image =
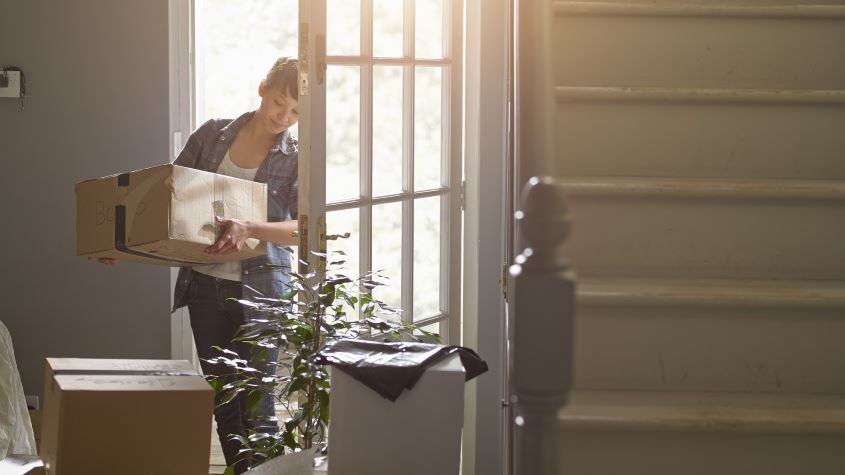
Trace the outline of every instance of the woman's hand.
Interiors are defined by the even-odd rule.
[[[216,221],[224,226],[224,230],[213,245],[206,248],[205,252],[212,255],[221,255],[239,251],[243,246],[246,240],[251,237],[251,227],[248,222],[242,220],[225,218],[226,217],[215,216]]]

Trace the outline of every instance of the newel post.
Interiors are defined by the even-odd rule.
[[[558,475],[559,444],[558,411],[566,403],[572,382],[575,281],[573,270],[559,257],[559,249],[569,234],[571,225],[567,207],[560,187],[549,177],[532,177],[523,191],[523,209],[514,213],[526,246],[509,270],[513,280],[514,302],[512,362],[513,414],[516,475]]]

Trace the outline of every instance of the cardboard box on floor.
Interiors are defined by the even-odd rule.
[[[208,383],[184,360],[140,360],[47,358],[45,371],[44,404],[42,419],[41,454],[49,475],[97,474],[101,473],[208,474],[209,462],[213,391]]]
[[[266,244],[256,239],[249,239],[239,252],[212,257],[202,251],[215,242],[222,228],[215,221],[216,215],[239,219],[267,221],[267,199],[266,184],[169,164],[159,166],[82,182],[76,185],[77,213],[77,256],[102,257],[171,266],[205,264],[245,259],[266,253]]]

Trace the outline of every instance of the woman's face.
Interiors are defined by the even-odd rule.
[[[281,133],[297,123],[299,114],[298,109],[298,102],[296,98],[292,98],[286,91],[282,91],[277,88],[268,88],[262,83],[259,89],[259,94],[262,98],[260,107],[257,113],[260,116],[262,123],[268,132],[274,135]]]

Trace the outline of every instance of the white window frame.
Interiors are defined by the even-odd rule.
[[[402,203],[401,307],[403,320],[420,327],[440,322],[440,332],[445,342],[457,343],[461,342],[461,292],[462,108],[462,20],[463,6],[461,0],[444,0],[443,24],[452,26],[443,30],[443,59],[414,59],[414,0],[404,0],[404,58],[381,58],[372,56],[372,0],[361,0],[360,54],[352,56],[322,56],[326,35],[326,0],[300,0],[300,53],[301,69],[300,92],[300,150],[300,215],[308,224],[308,231],[301,234],[309,236],[308,249],[325,249],[325,244],[318,239],[324,230],[326,212],[359,209],[359,258],[361,275],[370,269],[372,258],[372,207],[379,204]],[[325,199],[325,158],[326,102],[325,67],[336,66],[358,66],[360,71],[360,161],[360,197],[328,204]],[[373,65],[394,65],[403,67],[403,163],[402,192],[387,196],[372,197],[372,133]],[[419,191],[413,190],[414,182],[414,72],[416,66],[440,66],[443,72],[441,106],[444,123],[441,140],[441,187]],[[440,297],[441,314],[413,321],[413,299],[414,229],[413,204],[415,199],[441,196]]]
[[[169,122],[171,161],[175,160],[195,125],[195,79],[193,46],[194,42],[194,0],[168,0],[169,22]],[[199,362],[193,340],[187,308],[182,308],[173,313],[171,320],[171,358],[190,360],[199,371]],[[171,308],[173,292],[179,268],[171,268]]]
[[[466,188],[464,280],[463,344],[476,350],[488,363],[488,372],[466,385],[462,475],[507,474],[511,472],[507,376],[509,365],[507,358],[508,331],[504,290],[508,284],[505,271],[510,263],[513,191],[513,160],[508,139],[513,71],[511,48],[513,44],[513,0],[466,0],[466,49],[465,170]]]

